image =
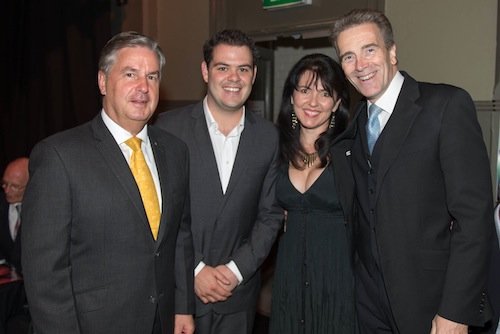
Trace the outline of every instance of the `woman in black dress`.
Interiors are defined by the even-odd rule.
[[[345,129],[349,115],[349,96],[347,82],[340,66],[331,58],[322,54],[311,54],[300,59],[291,70],[285,82],[278,122],[280,133],[280,157],[282,164],[276,180],[276,197],[288,215],[280,240],[274,277],[270,334],[331,334],[335,333],[350,334],[356,332],[353,280],[350,264],[345,221],[336,191],[330,147],[335,137]]]

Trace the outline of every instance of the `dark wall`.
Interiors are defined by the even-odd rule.
[[[98,56],[101,49],[110,36],[110,0],[53,0],[49,2],[32,0],[8,0],[3,2],[4,8],[1,24],[0,46],[2,45],[3,70],[4,74],[0,91],[0,173],[2,173],[7,163],[20,156],[28,156],[35,143],[56,132],[70,128],[89,120],[98,113],[101,103],[96,81]]]

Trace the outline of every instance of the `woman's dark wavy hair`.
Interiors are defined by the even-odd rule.
[[[313,75],[310,86],[316,85],[319,81],[326,91],[333,97],[335,101],[340,98],[341,102],[335,114],[335,126],[322,133],[316,141],[315,146],[321,161],[321,167],[325,167],[330,159],[329,149],[333,141],[338,135],[344,131],[348,123],[350,98],[347,80],[340,65],[327,55],[314,53],[307,55],[302,58],[293,66],[288,75],[284,86],[279,114],[277,120],[277,124],[279,129],[280,139],[279,145],[280,151],[280,162],[287,165],[290,163],[296,168],[300,170],[305,167],[298,164],[297,157],[307,153],[300,143],[300,123],[292,130],[292,120],[293,106],[290,101],[293,93],[298,87],[300,78],[306,71],[310,71]]]

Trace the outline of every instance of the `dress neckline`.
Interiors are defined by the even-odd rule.
[[[313,188],[318,181],[329,167],[330,166],[330,162],[328,162],[328,163],[323,169],[316,179],[313,182],[310,186],[311,187],[307,188],[304,192],[299,191],[293,183],[290,178],[290,167],[287,168],[287,177],[289,182],[293,188],[296,192],[302,195],[306,195],[310,190],[312,188]]]

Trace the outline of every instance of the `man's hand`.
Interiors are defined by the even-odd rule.
[[[463,324],[457,323],[450,320],[444,318],[438,315],[436,315],[432,322],[432,326],[430,334],[468,334],[468,326]]]
[[[228,278],[223,275],[220,271],[213,267],[206,265],[195,277],[195,292],[198,297],[202,302],[206,304],[210,302],[213,303],[221,301],[224,301],[232,295],[232,293],[221,286],[220,282],[224,285],[230,286],[231,282]]]
[[[194,333],[195,325],[194,320],[192,315],[175,314],[175,321],[174,334],[192,334]]]
[[[220,265],[215,268],[216,269],[226,277],[230,282],[230,284],[227,284],[221,281],[218,281],[221,287],[230,292],[232,292],[237,285],[238,285],[239,281],[235,274],[225,265]]]

